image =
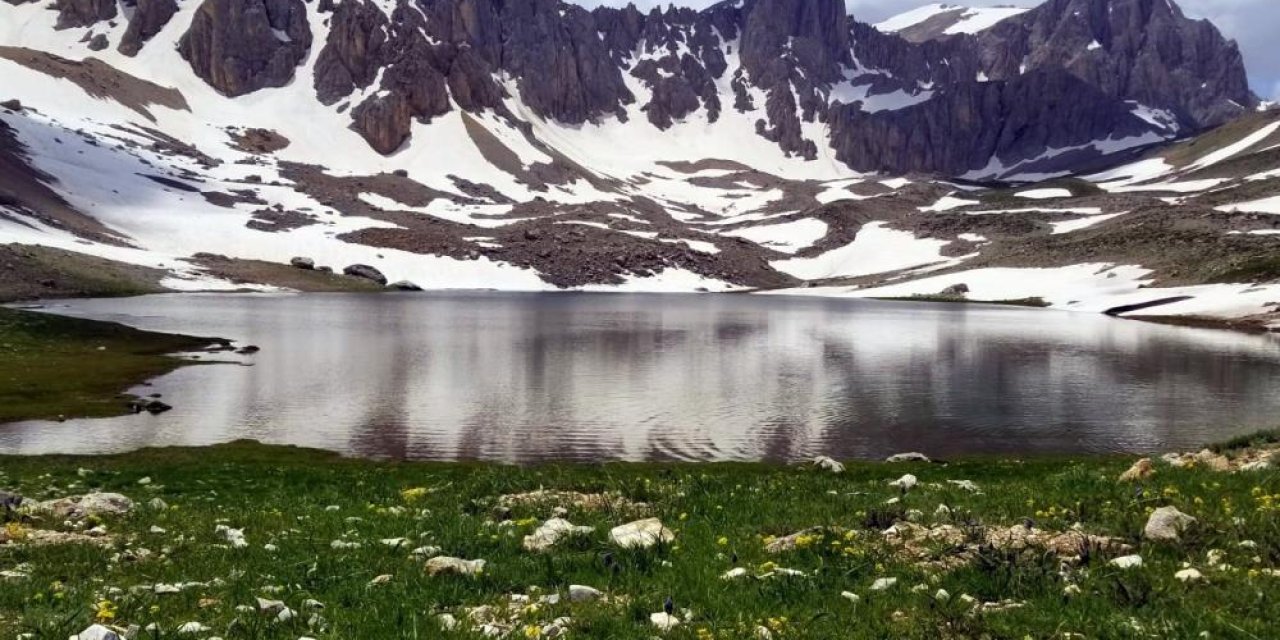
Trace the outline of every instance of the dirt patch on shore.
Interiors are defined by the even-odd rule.
[[[166,291],[159,283],[167,274],[162,270],[132,265],[65,250],[32,245],[0,244],[0,302],[7,302],[42,299],[138,295]]]

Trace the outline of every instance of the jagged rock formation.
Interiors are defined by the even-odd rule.
[[[161,31],[168,23],[177,11],[178,7],[176,0],[136,0],[129,23],[118,47],[118,51],[124,55],[133,56],[139,52],[145,43]]]
[[[1029,12],[1000,23],[977,37],[984,67],[992,79],[1012,78],[1027,70],[1061,67],[1110,96],[1139,102],[1149,107],[1173,111],[1187,127],[1200,128],[1220,124],[1249,110],[1258,102],[1249,89],[1242,57],[1235,43],[1225,39],[1209,21],[1190,20],[1170,0],[1051,0]]]
[[[116,0],[57,0],[53,6],[58,13],[58,18],[55,29],[65,29],[91,26],[100,21],[109,20],[117,16]],[[16,1],[10,4],[18,4]]]
[[[232,97],[243,95],[263,88],[283,86],[292,79],[295,68],[309,54],[312,38],[305,4],[300,0],[204,0],[179,43],[179,52],[190,64],[194,72],[222,94]]]

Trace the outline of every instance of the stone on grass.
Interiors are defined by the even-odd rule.
[[[568,593],[568,597],[571,602],[578,603],[593,601],[603,596],[603,592],[589,586],[581,585],[570,585]]]
[[[612,543],[623,548],[649,548],[659,543],[669,543],[675,539],[675,534],[664,526],[658,518],[649,518],[614,527],[610,532],[609,536]]]
[[[854,603],[860,602],[861,598],[858,594],[848,591],[844,591],[840,594],[842,598]]]
[[[842,473],[845,469],[843,464],[827,456],[819,456],[812,459],[812,464],[822,470],[834,473]]]
[[[385,584],[390,582],[394,577],[390,574],[383,574],[375,577],[369,582],[369,586],[373,586]]]
[[[551,518],[538,527],[532,534],[524,537],[523,542],[524,549],[534,552],[542,552],[548,550],[562,540],[579,535],[588,535],[594,532],[594,527],[586,526],[576,526],[562,518]]]
[[[244,548],[249,546],[244,534],[243,529],[233,529],[226,525],[217,525],[214,533],[221,534],[226,541],[234,548]]]
[[[102,625],[94,624],[75,635],[70,636],[69,640],[121,640],[121,636],[111,629]]]
[[[680,624],[680,620],[671,614],[664,612],[652,613],[650,619],[651,623],[661,631],[669,631]]]
[[[1150,458],[1142,458],[1134,463],[1132,466],[1119,477],[1119,482],[1132,482],[1146,479],[1154,474],[1154,464]]]
[[[747,576],[749,572],[744,568],[738,566],[727,571],[719,577],[723,580],[735,580]]]
[[[1165,506],[1154,511],[1149,518],[1144,528],[1143,534],[1146,539],[1157,541],[1177,541],[1185,529],[1196,522],[1195,518],[1183,513],[1173,506]]]
[[[91,516],[114,516],[128,514],[134,507],[134,503],[128,497],[114,493],[93,493],[80,496],[75,496],[42,502],[36,508],[37,512],[45,513],[55,518],[67,520],[78,521]]]
[[[1186,568],[1175,573],[1174,577],[1178,580],[1185,583],[1201,581],[1205,578],[1201,572],[1194,568]]]
[[[873,591],[884,591],[889,589],[896,585],[899,580],[896,578],[891,577],[889,578],[880,578],[874,581],[870,588]]]
[[[905,474],[900,478],[889,483],[890,486],[900,489],[902,491],[908,491],[915,487],[918,483],[917,477],[911,474]]]
[[[931,459],[923,453],[915,452],[910,452],[908,453],[902,453],[893,455],[887,458],[885,462],[892,463],[918,462],[927,463],[931,462]]]
[[[1143,566],[1143,558],[1139,555],[1128,555],[1124,556],[1118,557],[1110,561],[1110,565],[1118,568],[1125,569],[1138,568]]]
[[[465,560],[453,557],[436,557],[428,560],[425,565],[427,573],[433,576],[447,574],[452,574],[468,576],[473,576],[482,573],[487,561],[481,559],[473,560]]]
[[[968,480],[947,480],[947,483],[957,487],[957,488],[974,493],[978,493],[979,489],[978,485],[972,481]]]
[[[176,630],[177,633],[182,634],[197,634],[209,631],[209,627],[199,622],[192,621],[180,625]]]

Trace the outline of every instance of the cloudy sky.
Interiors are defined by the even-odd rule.
[[[1245,57],[1255,91],[1265,98],[1280,99],[1280,44],[1275,43],[1280,33],[1280,3],[1276,0],[1176,0],[1189,16],[1210,19],[1229,37],[1239,41]],[[846,0],[851,13],[861,21],[875,23],[902,12],[930,3],[934,0]],[[941,0],[950,4],[961,4],[970,6],[1013,5],[1033,6],[1041,2],[1034,0]],[[629,0],[570,0],[591,6],[603,4],[618,6],[626,5]],[[672,0],[633,0],[641,9],[670,4]],[[701,7],[712,5],[715,0],[675,0],[677,4]]]

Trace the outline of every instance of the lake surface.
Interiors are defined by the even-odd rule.
[[[511,462],[629,460],[791,460],[822,454],[845,458],[876,458],[910,449],[941,457],[977,453],[1142,452],[1183,449],[1280,423],[1280,339],[1223,332],[1165,327],[1084,314],[1004,307],[727,295],[526,294],[471,293],[390,295],[172,295],[50,303],[49,311],[109,320],[147,329],[224,337],[263,348],[257,356],[208,356],[242,363],[186,367],[134,392],[159,393],[177,409],[164,415],[0,426],[0,453],[114,453],[148,446],[203,445],[240,439],[323,448],[360,456],[403,459],[479,459]]]

